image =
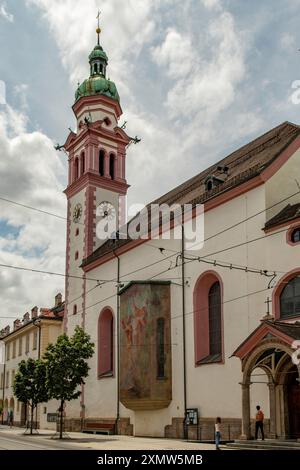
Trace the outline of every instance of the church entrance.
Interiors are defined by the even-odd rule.
[[[233,355],[241,359],[243,376],[241,381],[242,391],[242,439],[253,439],[255,423],[255,405],[261,405],[265,412],[265,433],[267,438],[276,439],[300,439],[300,365],[294,363],[294,349],[292,345],[296,339],[300,339],[300,325],[269,321],[263,321],[259,327],[240,345]]]
[[[287,378],[287,384],[286,388],[287,398],[288,411],[289,427],[289,433],[291,438],[295,438],[300,439],[300,385],[298,379],[298,372],[296,366],[290,372]]]

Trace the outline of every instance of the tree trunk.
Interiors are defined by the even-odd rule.
[[[33,423],[34,407],[32,402],[31,407],[31,416],[30,431],[30,435],[34,434],[33,433]]]
[[[60,413],[60,437],[58,438],[63,439],[63,420],[64,404],[64,400],[61,400]]]

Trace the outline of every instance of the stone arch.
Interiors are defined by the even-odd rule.
[[[247,439],[251,438],[250,394],[251,382],[251,375],[256,368],[262,368],[267,374],[268,379],[270,411],[270,438],[276,438],[277,436],[286,437],[288,433],[288,426],[286,414],[286,404],[284,403],[285,397],[283,386],[280,382],[279,377],[282,376],[282,370],[288,362],[293,365],[291,358],[293,351],[289,346],[277,338],[266,338],[244,359],[242,365],[243,375],[243,379],[241,384],[242,388],[242,437]],[[270,356],[274,355],[277,353],[283,353],[277,364],[273,364],[272,369],[258,362],[263,353],[270,351]]]

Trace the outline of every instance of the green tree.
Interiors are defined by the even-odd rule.
[[[40,360],[35,360],[31,358],[20,362],[19,367],[14,380],[13,388],[14,394],[21,403],[23,403],[30,408],[30,434],[33,434],[33,419],[34,411],[39,403],[43,403],[49,401],[49,394],[46,385],[46,370],[45,363]]]
[[[63,436],[63,416],[65,403],[78,398],[82,392],[78,388],[85,383],[84,379],[88,376],[89,368],[87,360],[93,356],[94,352],[94,345],[91,341],[89,335],[85,333],[83,329],[77,326],[73,336],[69,337],[65,334],[58,337],[57,342],[48,346],[44,356],[47,372],[47,386],[50,396],[60,401],[59,414],[60,412],[60,440]]]

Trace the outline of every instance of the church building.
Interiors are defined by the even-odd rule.
[[[126,176],[127,150],[132,139],[119,124],[122,110],[116,84],[107,78],[108,58],[100,43],[100,29],[96,29],[99,41],[89,56],[90,75],[77,89],[73,109],[77,122],[77,130],[69,134],[64,147],[68,155],[67,215],[65,332],[72,334],[76,325],[82,326],[95,343],[95,355],[90,361],[90,372],[79,399],[68,404],[66,410],[66,430],[84,430],[141,436],[213,439],[215,418],[222,417],[223,439],[251,438],[257,404],[261,406],[266,417],[265,430],[268,437],[284,439],[300,437],[300,362],[298,354],[300,341],[300,126],[287,122],[283,123],[219,161],[213,165],[156,200],[155,204],[203,206],[204,212],[204,243],[201,249],[186,249],[184,226],[181,239],[121,237],[120,232],[125,219],[125,199],[129,186]],[[117,216],[120,221],[114,238],[102,241],[96,232],[98,224]]]

